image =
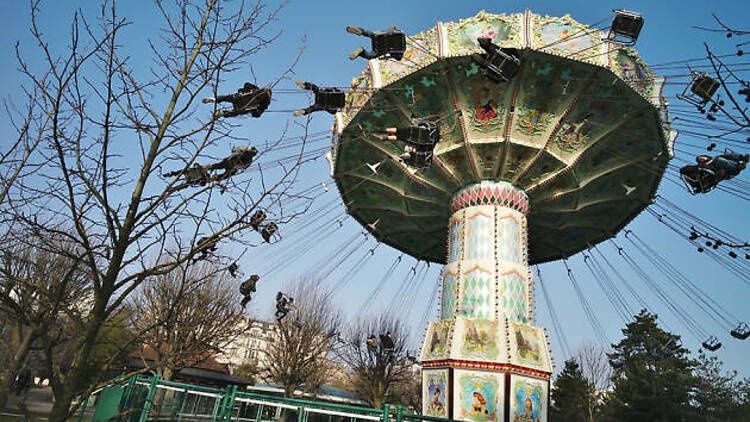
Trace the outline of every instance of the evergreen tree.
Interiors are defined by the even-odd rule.
[[[579,422],[592,420],[593,415],[589,415],[589,402],[594,399],[594,390],[590,383],[585,378],[579,365],[574,358],[565,362],[565,367],[555,380],[551,395],[552,403],[550,407],[550,420],[557,422]]]
[[[693,400],[699,416],[698,420],[707,422],[716,421],[729,422],[747,420],[750,403],[748,403],[748,387],[750,379],[738,380],[736,370],[726,374],[722,372],[722,362],[715,356],[708,357],[700,350],[698,358],[698,364],[695,371],[696,385],[693,395]]]
[[[688,358],[689,351],[681,346],[680,337],[663,330],[657,326],[657,315],[642,310],[622,331],[625,337],[617,344],[613,345],[614,351],[608,355],[614,369],[613,380],[613,391],[606,399],[606,413],[610,419],[620,421],[638,421],[667,422],[693,420],[695,413],[691,403],[691,393],[697,383],[693,373],[696,363]]]

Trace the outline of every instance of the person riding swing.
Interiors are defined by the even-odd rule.
[[[278,292],[276,298],[276,309],[275,316],[277,321],[281,322],[286,316],[290,310],[293,305],[293,299],[287,296],[281,292]]]
[[[439,127],[437,123],[426,119],[417,120],[417,124],[399,128],[392,127],[386,129],[386,139],[390,141],[400,140],[406,143],[404,151],[399,157],[403,162],[409,166],[417,168],[425,168],[431,163],[434,149],[440,138]]]
[[[692,194],[707,193],[716,187],[719,182],[730,179],[738,175],[741,171],[745,169],[750,158],[750,154],[738,154],[728,150],[723,154],[712,158],[707,155],[700,155],[696,157],[697,165],[689,165],[683,166],[680,170],[680,176],[686,184]]]
[[[233,147],[231,151],[231,155],[214,164],[208,165],[206,170],[224,170],[224,173],[215,177],[216,180],[224,180],[234,175],[240,171],[248,168],[252,163],[257,151],[255,147],[241,147]]]
[[[213,97],[204,98],[202,103],[210,103],[215,102],[217,103],[228,102],[232,103],[233,110],[222,110],[220,109],[215,112],[215,118],[228,117],[235,117],[240,115],[249,114],[256,118],[260,117],[270,104],[272,92],[269,88],[261,88],[249,82],[245,82],[242,88],[238,89],[237,93],[226,95],[221,95],[215,98]]]
[[[256,292],[256,284],[259,279],[259,275],[253,274],[245,281],[241,284],[240,288],[240,292],[243,296],[241,303],[243,309],[251,299],[251,295]]]
[[[349,56],[350,60],[355,60],[358,56],[369,60],[379,58],[391,58],[397,61],[402,60],[406,47],[406,35],[392,24],[386,31],[382,31],[372,32],[360,27],[347,26],[347,32],[358,35],[367,37],[371,39],[372,49],[367,52],[364,47],[360,47]]]
[[[307,115],[316,111],[326,111],[331,114],[334,114],[345,106],[345,93],[338,88],[332,87],[325,87],[321,88],[316,85],[309,82],[303,83],[299,81],[295,81],[297,85],[306,90],[311,90],[314,94],[314,103],[309,107],[295,111],[294,114],[296,116]]]

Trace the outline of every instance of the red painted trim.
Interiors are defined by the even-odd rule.
[[[505,363],[482,362],[450,359],[423,362],[423,368],[447,368],[470,369],[497,372],[505,372],[534,377],[539,379],[550,380],[551,373],[549,372],[523,367],[517,365]]]

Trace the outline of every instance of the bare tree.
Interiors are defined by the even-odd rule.
[[[49,239],[28,239],[28,245],[15,245],[4,249],[0,255],[0,319],[2,330],[0,337],[0,354],[5,357],[0,373],[0,408],[6,403],[8,396],[8,389],[15,376],[24,368],[29,369],[31,353],[40,349],[39,341],[43,333],[49,332],[59,333],[65,324],[77,319],[83,307],[79,305],[90,293],[89,279],[77,258],[75,249],[71,247],[66,255],[60,255],[50,252],[48,245],[55,244],[54,248],[58,250],[67,248],[59,240]]]
[[[172,272],[154,277],[147,281],[129,302],[132,309],[132,329],[139,337],[140,343],[151,351],[154,357],[154,369],[163,379],[170,380],[175,373],[185,367],[198,364],[213,356],[221,350],[239,334],[239,328],[243,318],[242,309],[239,305],[240,298],[235,285],[225,278],[210,263],[199,266],[195,265],[183,266]]]
[[[587,405],[588,421],[594,421],[598,409],[601,405],[606,394],[612,387],[612,380],[613,372],[608,359],[605,349],[598,345],[593,343],[589,343],[584,345],[579,349],[574,358],[580,365],[583,375],[592,387],[593,392]]]
[[[381,408],[384,403],[400,399],[397,394],[402,384],[409,381],[413,376],[412,366],[415,359],[409,355],[407,344],[409,334],[408,330],[403,322],[385,315],[381,315],[374,318],[360,319],[353,323],[342,337],[342,345],[338,350],[337,357],[350,368],[351,384],[359,397],[375,408]],[[386,337],[390,332],[390,340]]]
[[[339,313],[333,306],[331,295],[309,279],[300,279],[286,293],[294,299],[294,305],[288,314],[276,322],[276,337],[267,350],[269,365],[263,377],[268,381],[274,382],[282,386],[286,397],[291,397],[297,389],[304,387],[304,392],[316,392],[327,379],[331,368],[328,364],[329,355],[334,347],[341,321]]]
[[[747,112],[747,107],[741,104],[750,102],[750,81],[742,79],[745,69],[735,63],[730,63],[726,58],[729,54],[716,54],[708,43],[704,43],[705,50],[710,67],[707,73],[718,83],[721,89],[718,91],[714,88],[708,92],[704,91],[711,84],[703,84],[702,89],[692,90],[699,97],[691,96],[680,96],[685,100],[696,105],[698,109],[709,121],[714,123],[706,124],[708,130],[715,133],[706,134],[708,139],[722,139],[727,136],[738,133],[742,134],[750,125],[750,116]],[[750,31],[733,28],[721,21],[717,16],[712,15],[718,26],[713,28],[695,27],[697,29],[708,32],[726,33],[727,37],[734,45],[738,57],[744,55],[743,46],[750,45],[750,41],[742,41],[744,36],[750,35]],[[694,88],[698,88],[695,77],[703,73],[694,71],[688,64],[688,68],[694,76],[693,82]],[[724,120],[716,119],[718,115],[725,116]],[[736,44],[732,39],[741,41]],[[717,91],[715,98],[713,91]]]
[[[24,93],[25,97],[25,103],[23,109],[11,100],[5,100],[5,107],[9,123],[17,133],[17,137],[11,141],[7,150],[0,155],[0,207],[4,206],[10,190],[14,183],[31,175],[38,166],[31,165],[30,159],[41,142],[50,122],[50,116],[45,116],[38,105],[46,100],[38,88],[34,87]],[[44,84],[47,76],[42,76],[40,81]],[[21,204],[13,204],[18,207]]]
[[[189,179],[187,170],[229,152],[228,138],[237,144],[250,142],[234,133],[235,123],[216,117],[215,108],[199,104],[202,97],[216,97],[219,90],[235,90],[221,83],[234,72],[246,73],[248,58],[271,45],[278,35],[272,28],[279,10],[269,10],[261,3],[232,2],[219,0],[167,2],[155,0],[154,9],[162,24],[158,33],[144,35],[149,49],[127,49],[122,36],[131,28],[129,21],[120,16],[115,1],[104,0],[94,20],[80,11],[73,16],[66,48],[55,50],[47,40],[40,20],[41,2],[31,2],[31,31],[43,65],[29,65],[26,56],[34,52],[17,46],[18,65],[27,81],[25,92],[30,93],[29,124],[17,124],[21,148],[2,160],[4,217],[12,223],[3,228],[3,247],[10,241],[27,243],[26,238],[9,238],[6,228],[11,226],[43,238],[61,238],[65,247],[49,244],[51,253],[65,257],[67,244],[75,248],[79,265],[88,276],[92,298],[70,338],[72,354],[60,363],[55,332],[42,330],[39,340],[55,398],[50,421],[63,421],[72,412],[71,399],[96,388],[109,364],[91,365],[103,328],[121,312],[128,298],[145,280],[168,273],[200,258],[224,267],[235,259],[219,254],[222,246],[252,228],[249,217],[261,208],[279,227],[304,211],[306,204],[293,191],[304,153],[307,123],[297,125],[302,135],[293,142],[299,151],[291,157],[274,159],[273,150],[295,126],[284,128],[276,141],[257,146],[256,159],[265,163],[263,170],[230,171],[199,184]],[[249,246],[261,244],[260,235],[242,242]],[[291,67],[269,83],[271,87],[284,77]],[[288,58],[292,67],[299,55]],[[173,169],[173,176],[160,176]]]

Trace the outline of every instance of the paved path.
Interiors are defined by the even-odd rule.
[[[25,404],[30,412],[36,414],[47,414],[51,411],[53,402],[53,395],[50,387],[45,387],[41,388],[30,388]],[[0,420],[20,420],[20,418],[14,418],[15,415],[20,413],[13,398],[9,398],[7,405],[5,410],[0,411]]]

